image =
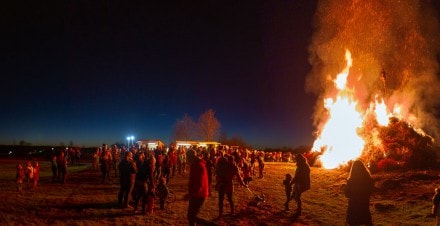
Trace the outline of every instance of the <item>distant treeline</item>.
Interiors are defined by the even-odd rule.
[[[16,145],[0,145],[0,158],[19,158],[37,160],[50,160],[54,154],[58,155],[61,150],[66,150],[66,146],[38,146]],[[81,152],[81,159],[91,159],[92,155],[96,151],[96,147],[85,148],[83,147],[73,147],[75,148],[79,148]]]

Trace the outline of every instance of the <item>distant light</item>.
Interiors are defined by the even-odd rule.
[[[127,137],[128,142],[131,138],[129,137]]]
[[[134,140],[134,136],[129,137],[132,139],[130,140]]]

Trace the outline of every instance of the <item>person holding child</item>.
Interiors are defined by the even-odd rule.
[[[297,166],[294,176],[291,182],[291,185],[293,185],[293,189],[292,198],[296,201],[297,205],[297,209],[295,215],[294,213],[294,217],[299,217],[302,213],[302,204],[301,197],[302,193],[310,189],[310,167],[308,163],[306,158],[301,154],[296,154],[296,158]]]

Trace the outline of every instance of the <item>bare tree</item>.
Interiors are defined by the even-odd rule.
[[[199,117],[197,125],[199,136],[205,141],[214,141],[219,137],[220,133],[221,124],[220,123],[215,116],[215,112],[211,109],[208,109]]]
[[[183,118],[177,120],[174,126],[173,135],[173,140],[190,140],[194,139],[195,130],[196,126],[195,123],[191,117],[186,114],[185,114]]]

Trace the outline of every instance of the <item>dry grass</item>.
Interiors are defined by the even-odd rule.
[[[51,183],[49,162],[40,162],[42,179],[36,191],[30,190],[20,193],[16,192],[15,175],[15,165],[25,161],[9,160],[1,160],[0,165],[0,191],[2,202],[0,202],[0,225],[98,225],[187,225],[186,215],[187,203],[183,199],[187,185],[187,177],[179,175],[171,179],[169,187],[176,193],[177,199],[174,203],[168,204],[165,211],[159,210],[157,204],[153,215],[134,215],[132,210],[116,208],[118,185],[117,177],[107,184],[100,184],[99,173],[92,171],[89,164],[78,166],[70,166],[68,184],[64,185]],[[250,188],[255,194],[265,194],[266,201],[262,206],[258,207],[248,205],[253,198],[253,194],[245,188],[236,187],[235,199],[237,210],[236,216],[228,216],[229,207],[225,199],[225,216],[221,219],[217,219],[217,194],[214,192],[204,205],[201,216],[216,225],[344,225],[347,200],[341,192],[348,173],[341,170],[326,170],[318,168],[312,168],[312,188],[303,195],[303,209],[304,215],[295,221],[291,218],[292,212],[283,211],[284,195],[282,183],[285,173],[294,173],[295,167],[294,163],[266,163],[266,176],[262,179],[255,178],[251,183]],[[378,225],[424,225],[433,224],[434,219],[425,217],[430,213],[432,194],[438,182],[437,172],[407,172],[375,175],[376,185],[381,188],[373,197],[371,207],[374,223]],[[295,203],[291,201],[291,209],[295,208]],[[386,207],[380,210],[375,207]]]

